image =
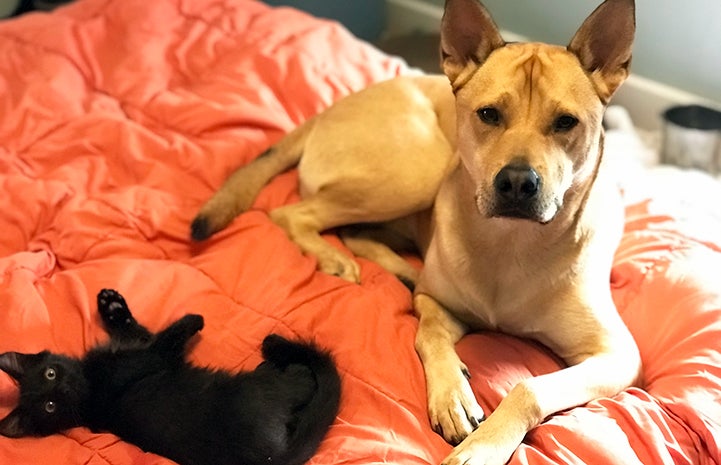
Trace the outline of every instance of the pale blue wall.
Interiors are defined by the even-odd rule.
[[[379,37],[385,26],[385,0],[262,0],[273,6],[291,6],[311,13],[316,16],[338,20],[356,36],[369,41],[373,41]]]
[[[632,68],[634,73],[699,95],[721,103],[721,0],[636,0],[637,18],[637,31]],[[599,4],[601,0],[483,0],[501,28],[536,40],[565,45],[588,14]],[[442,6],[445,0],[418,0]]]

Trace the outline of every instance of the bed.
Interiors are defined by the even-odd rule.
[[[235,168],[251,160],[289,130],[345,95],[375,82],[413,71],[402,61],[355,38],[340,25],[288,8],[273,8],[252,0],[81,0],[48,14],[36,13],[0,23],[0,324],[0,352],[52,350],[78,356],[106,338],[96,313],[95,297],[100,288],[112,287],[124,294],[139,321],[156,330],[188,311],[203,313],[207,324],[190,356],[194,363],[233,370],[251,369],[260,361],[259,344],[268,332],[314,340],[334,353],[343,380],[341,411],[311,464],[438,464],[452,448],[433,432],[427,420],[423,369],[412,347],[417,323],[411,310],[411,294],[399,281],[372,262],[361,260],[362,285],[353,284],[316,272],[314,258],[306,256],[268,219],[267,210],[298,200],[296,172],[290,170],[267,185],[251,209],[206,243],[189,242],[189,224],[200,206]],[[617,307],[639,344],[644,364],[644,385],[555,415],[529,433],[510,461],[514,464],[721,464],[721,218],[717,207],[705,205],[721,190],[710,176],[665,168],[636,166],[626,184],[627,223],[609,281]],[[474,333],[464,338],[457,348],[472,373],[472,385],[482,406],[490,411],[520,378],[559,369],[559,360],[537,343],[494,333]],[[43,439],[0,439],[0,464],[159,465],[172,463],[109,435],[78,428]],[[13,387],[7,376],[0,377],[0,416],[8,412]],[[343,244],[330,232],[325,237],[340,249]]]

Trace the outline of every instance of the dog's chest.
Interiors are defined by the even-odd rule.
[[[493,276],[483,277],[472,283],[466,283],[465,289],[461,289],[452,311],[469,324],[484,329],[491,329],[511,334],[524,335],[535,333],[537,329],[534,324],[534,315],[542,310],[535,307],[526,282],[516,277],[497,269]]]
[[[427,277],[424,284],[430,294],[449,311],[474,329],[491,329],[519,335],[533,335],[540,329],[535,324],[539,315],[545,313],[543,296],[554,283],[545,270],[537,268],[535,259],[487,249],[469,250],[466,243],[453,241],[429,250],[424,272]]]

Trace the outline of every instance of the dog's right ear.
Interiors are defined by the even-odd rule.
[[[472,71],[485,61],[492,51],[505,45],[498,28],[485,7],[477,0],[446,0],[444,12],[441,23],[441,67],[456,91],[465,81],[464,77],[469,77]]]

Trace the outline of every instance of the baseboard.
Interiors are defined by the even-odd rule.
[[[693,103],[703,104],[712,107],[718,108],[719,104],[683,90],[666,85],[638,75],[632,74],[615,96],[612,103],[624,106],[629,112],[636,126],[649,130],[658,130],[662,124],[662,113],[671,106]],[[387,0],[387,25],[385,33],[385,37],[392,37],[414,33],[437,33],[443,12],[442,7],[417,0]],[[509,31],[502,31],[503,37],[508,41],[527,41],[527,38]]]

